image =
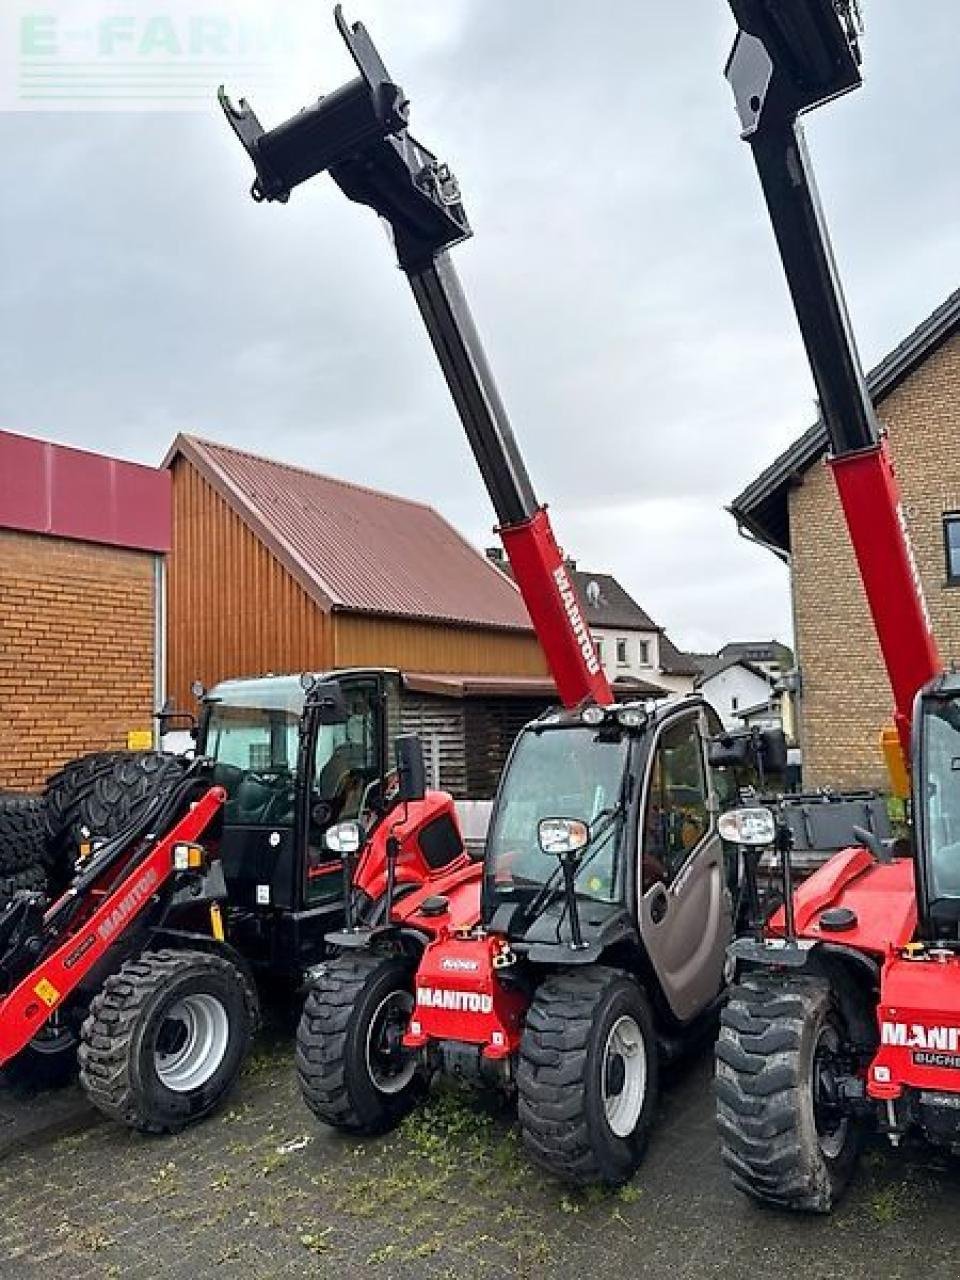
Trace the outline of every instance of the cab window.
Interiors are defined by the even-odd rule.
[[[643,821],[641,858],[643,890],[658,882],[670,883],[709,828],[708,801],[701,740],[697,720],[689,718],[667,728],[662,734],[652,762]]]
[[[378,687],[373,682],[344,689],[349,711],[347,722],[321,726],[317,736],[313,765],[314,826],[324,830],[331,823],[355,818],[374,801],[380,774],[380,736],[378,732]]]

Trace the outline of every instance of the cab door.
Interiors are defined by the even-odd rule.
[[[385,763],[384,691],[381,678],[376,675],[338,678],[348,709],[347,720],[341,723],[313,725],[308,736],[306,835],[304,902],[308,909],[341,899],[343,887],[341,858],[327,850],[325,834],[334,823],[361,818],[378,799]]]
[[[717,805],[709,785],[705,753],[707,726],[705,712],[695,709],[667,721],[659,730],[648,764],[641,801],[638,841],[641,936],[670,1009],[679,1021],[688,1021],[707,1007],[722,989],[726,948],[732,936],[732,901],[726,882],[723,850],[717,829]]]

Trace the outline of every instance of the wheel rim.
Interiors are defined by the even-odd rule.
[[[385,996],[375,1010],[368,1027],[365,1054],[367,1070],[371,1081],[380,1092],[387,1094],[398,1094],[411,1082],[416,1071],[416,1058],[414,1052],[404,1048],[402,1041],[414,1004],[412,993],[397,989]]]
[[[193,994],[176,1001],[168,1010],[158,1034],[155,1052],[155,1070],[162,1085],[176,1093],[188,1093],[207,1083],[219,1068],[226,1054],[230,1038],[230,1026],[227,1011],[219,999],[208,994]]]
[[[615,1022],[607,1037],[601,1065],[602,1096],[605,1118],[616,1137],[627,1138],[632,1134],[638,1123],[645,1099],[647,1082],[647,1063],[646,1048],[642,1030],[634,1018],[624,1015]]]
[[[840,1037],[835,1027],[828,1024],[820,1029],[814,1050],[813,1071],[813,1109],[819,1149],[826,1159],[833,1160],[838,1158],[846,1144],[850,1121],[838,1113],[839,1098],[836,1079],[835,1060],[840,1048]]]

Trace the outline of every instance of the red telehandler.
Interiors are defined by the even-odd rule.
[[[817,389],[830,448],[829,460],[893,692],[896,730],[883,735],[893,783],[912,775],[913,855],[905,856],[875,838],[839,853],[792,894],[788,840],[781,839],[785,907],[766,927],[732,945],[741,976],[729,995],[717,1048],[718,1117],[723,1157],[737,1186],[756,1199],[798,1210],[829,1212],[853,1171],[863,1131],[872,1124],[895,1145],[912,1129],[952,1151],[960,1149],[960,700],[959,675],[942,672],[891,461],[862,375],[798,119],[799,114],[859,86],[858,13],[852,0],[729,0],[740,30],[727,69],[746,140],[752,149]],[[774,823],[768,811],[724,815],[731,837],[756,846],[770,839]]]
[[[656,711],[639,703],[617,705],[603,673],[545,509],[538,504],[447,250],[471,235],[457,184],[449,169],[407,133],[408,100],[388,73],[362,25],[348,26],[337,8],[337,23],[360,75],[267,133],[245,101],[234,108],[221,90],[224,112],[257,168],[254,199],[286,201],[295,186],[326,169],[349,199],[371,207],[385,219],[499,519],[500,534],[564,706],[527,725],[514,745],[498,789],[482,865],[456,869],[444,884],[387,894],[388,907],[378,924],[355,923],[330,936],[343,955],[317,970],[298,1034],[298,1068],[306,1104],[326,1123],[353,1133],[375,1133],[399,1123],[437,1070],[496,1085],[516,1096],[524,1143],[537,1162],[570,1181],[622,1183],[637,1169],[654,1112],[659,1067],[713,1026],[726,975],[725,955],[741,905],[740,864],[721,843],[717,822],[731,773],[711,769],[707,748],[721,724],[702,698],[681,699]],[[783,763],[782,734],[751,739],[768,765]],[[329,837],[353,857],[364,835],[347,824]]]

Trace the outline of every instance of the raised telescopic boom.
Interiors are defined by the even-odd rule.
[[[220,100],[229,121],[253,161],[257,175],[251,192],[255,200],[287,201],[293,187],[326,170],[349,199],[372,208],[390,225],[400,267],[408,278],[500,523],[498,530],[563,703],[569,707],[591,700],[606,706],[614,701],[586,624],[582,606],[555,539],[545,507],[538,503],[447,249],[472,235],[455,178],[446,165],[412,138],[407,129],[409,103],[402,89],[392,80],[362,23],[347,25],[339,5],[335,9],[336,24],[360,72],[358,77],[270,131],[265,131],[244,99],[234,108],[221,87]]]
[[[909,758],[913,701],[919,690],[942,669],[888,449],[879,427],[861,367],[798,115],[860,86],[857,0],[728,0],[740,29],[726,67],[746,140],[753,153],[819,397],[830,448],[829,459],[893,693],[897,737],[884,736],[892,778]]]

